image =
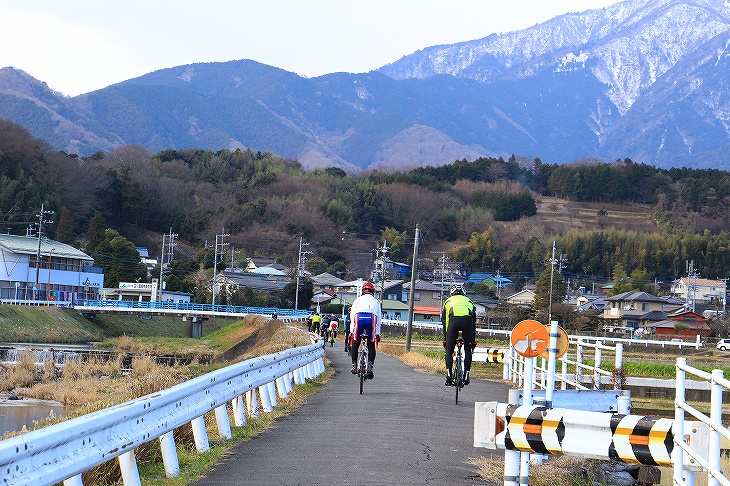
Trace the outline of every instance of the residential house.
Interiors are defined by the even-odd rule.
[[[93,266],[94,258],[71,246],[52,239],[4,234],[0,236],[0,279],[0,298],[1,302],[39,301],[72,302],[76,299],[96,299],[104,285],[104,274],[101,268]]]
[[[248,259],[247,263],[244,269],[247,272],[253,272],[257,268],[265,266],[271,266],[277,263],[274,258],[266,257],[253,257]]]
[[[380,257],[375,259],[373,263],[373,267],[371,271],[371,282],[378,282],[384,277],[386,279],[404,279],[410,275],[411,267],[410,265],[403,263],[394,261],[386,257]]]
[[[388,301],[401,301],[403,294],[403,280],[385,280],[387,281],[376,283],[374,284],[376,289],[376,295],[380,296],[381,292],[383,297],[379,299],[383,302]]]
[[[648,333],[658,336],[668,336],[693,339],[698,335],[705,337],[709,336],[712,332],[710,327],[701,315],[691,311],[684,310],[668,315],[667,319],[651,323],[642,328]]]
[[[630,291],[606,298],[608,305],[604,308],[603,315],[604,319],[615,321],[617,326],[636,329],[641,327],[645,327],[651,323],[660,321],[666,319],[667,315],[664,311],[665,299],[644,292],[636,291]]]
[[[272,266],[260,266],[262,267],[257,267],[249,272],[253,274],[264,275],[271,277],[288,281],[290,280],[289,275],[284,271],[279,269]]]
[[[408,317],[409,307],[407,303],[404,303],[398,300],[383,300],[382,305],[382,310],[384,319],[407,320]]]
[[[577,298],[576,301],[576,310],[579,312],[595,311],[601,313],[603,313],[608,303],[608,302],[604,296],[598,297],[584,295]]]
[[[414,298],[414,306],[434,306],[438,309],[442,304],[442,303],[448,296],[448,291],[443,294],[441,286],[424,280],[418,279],[415,281]],[[408,302],[409,300],[411,286],[409,281],[402,285],[403,292],[400,300],[403,302]]]
[[[227,269],[217,274],[214,282],[216,295],[225,287],[230,294],[239,288],[246,287],[259,291],[265,291],[269,292],[282,290],[289,281],[283,280],[279,277],[273,277],[266,275],[245,272],[240,269],[231,270]]]
[[[678,298],[688,303],[697,302],[709,304],[719,303],[721,304],[725,301],[727,289],[727,283],[723,280],[715,280],[696,277],[682,277],[672,283],[671,289],[671,293]]]
[[[440,322],[440,308],[436,306],[414,305],[414,314],[413,321],[425,321]]]
[[[310,308],[315,309],[319,309],[323,305],[331,303],[337,294],[333,290],[329,289],[323,289],[315,292],[311,300]]]
[[[347,283],[343,280],[326,272],[321,274],[311,277],[313,284],[314,291],[327,289],[334,290],[342,286]]]
[[[504,299],[506,303],[523,307],[530,307],[533,305],[536,293],[531,290],[527,289],[522,290],[509,296]]]
[[[462,262],[448,262],[437,265],[433,270],[434,277],[432,282],[439,284],[443,282],[444,286],[448,286],[452,283],[465,283],[469,272],[467,267]]]

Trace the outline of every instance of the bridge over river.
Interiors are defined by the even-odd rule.
[[[350,373],[350,360],[340,341],[332,348],[326,347],[326,354],[336,372],[322,389],[293,413],[276,421],[272,427],[259,436],[241,444],[203,479],[192,484],[199,486],[218,486],[247,484],[306,485],[340,484],[407,485],[445,484],[460,485],[490,485],[503,484],[501,475],[489,481],[480,480],[476,467],[469,463],[470,458],[494,455],[496,459],[503,460],[504,452],[473,448],[474,401],[507,401],[509,386],[503,383],[474,379],[460,394],[459,404],[455,405],[453,388],[444,386],[444,376],[415,371],[396,358],[380,353],[376,357],[375,380],[366,382],[364,394],[360,396],[358,379]]]

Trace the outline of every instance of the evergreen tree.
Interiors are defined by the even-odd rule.
[[[68,244],[72,244],[75,238],[74,223],[73,217],[71,211],[65,207],[60,214],[55,236],[55,240]]]
[[[535,294],[533,305],[534,310],[548,310],[551,302],[554,304],[559,303],[564,301],[567,295],[568,288],[566,283],[562,276],[556,269],[553,273],[552,266],[547,266],[541,273],[536,283]],[[552,293],[551,290],[551,272],[552,274]]]
[[[632,284],[621,263],[616,263],[613,270],[613,286],[609,294],[612,296],[620,294],[632,290]]]
[[[104,216],[97,210],[91,219],[87,231],[87,238],[86,251],[93,252],[103,242],[105,238],[106,224]]]
[[[133,243],[120,235],[116,230],[106,229],[104,238],[96,247],[92,254],[96,265],[104,268],[104,287],[118,287],[120,281],[129,282],[145,281],[147,277],[147,267],[140,262],[140,254]]]

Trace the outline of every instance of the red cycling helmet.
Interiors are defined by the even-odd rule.
[[[374,294],[375,292],[375,288],[373,284],[369,281],[367,281],[363,284],[362,289],[362,293],[369,293]]]

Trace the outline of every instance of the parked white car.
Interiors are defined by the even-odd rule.
[[[725,351],[729,349],[730,349],[730,339],[720,339],[717,344],[716,346],[718,350]]]

